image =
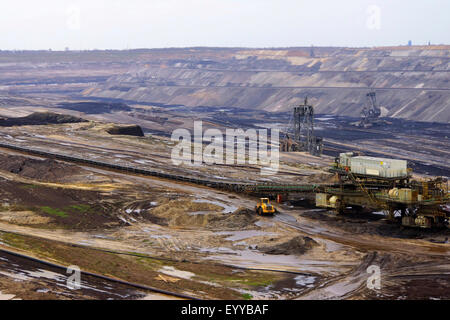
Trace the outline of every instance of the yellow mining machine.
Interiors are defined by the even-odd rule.
[[[270,203],[269,198],[260,198],[260,199],[256,206],[255,207],[255,212],[259,215],[272,215],[276,213],[276,211],[275,207],[271,204]]]

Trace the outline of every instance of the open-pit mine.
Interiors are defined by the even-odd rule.
[[[281,299],[450,299],[449,185],[450,167],[450,46],[420,46],[369,48],[293,48],[285,49],[201,48],[107,51],[0,51],[0,299]],[[257,150],[279,151],[274,168],[251,160],[252,143],[245,138],[229,139],[224,133],[231,129],[247,133],[269,131],[269,137]],[[197,122],[202,121],[202,133],[224,132],[216,145],[194,139],[174,139],[173,132],[193,133]],[[241,151],[242,162],[225,161],[228,152],[217,153],[225,145]],[[77,291],[69,287],[67,267],[81,270]],[[188,144],[189,160],[173,151],[183,142]]]

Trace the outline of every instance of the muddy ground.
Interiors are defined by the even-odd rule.
[[[82,275],[80,289],[74,289],[67,285],[68,274],[64,270],[39,263],[3,252],[0,252],[0,299],[16,299],[69,300],[86,300],[97,299],[108,300],[112,299],[117,300],[142,299],[155,298],[164,299],[169,297],[162,294],[156,294],[150,291],[139,290],[129,286],[114,282],[96,278],[89,275]],[[14,294],[6,294],[3,292],[14,292]]]
[[[36,179],[40,181],[63,181],[67,178],[73,179],[75,175],[80,175],[86,173],[81,169],[79,167],[63,163],[50,159],[38,159],[16,155],[0,154],[0,170],[6,171],[15,174],[28,178]]]
[[[386,221],[382,215],[365,212],[347,212],[341,216],[311,207],[299,200],[276,205],[280,213],[272,217],[254,215],[256,199],[244,194],[235,194],[188,184],[45,159],[3,149],[0,153],[0,246],[66,265],[75,264],[86,270],[202,298],[231,299],[449,299],[448,280],[450,266],[448,230],[406,229]],[[325,170],[332,157],[317,158],[301,153],[283,154],[280,174],[262,179],[258,167],[206,166],[177,168],[169,164],[171,142],[163,137],[148,136],[144,137],[110,136],[105,130],[108,126],[97,122],[90,123],[22,127],[20,134],[10,128],[1,128],[0,137],[10,143],[100,159],[122,164],[132,163],[142,167],[220,179],[294,183],[316,183],[333,180]],[[31,278],[18,283],[11,274],[0,274],[1,292],[17,298],[38,299],[43,297]],[[380,266],[382,274],[382,288],[376,291],[367,288],[367,268],[372,265]],[[63,293],[59,297],[48,283],[53,298],[68,298]],[[82,298],[106,298],[86,293]],[[141,296],[129,295],[124,298],[137,299]]]
[[[38,205],[56,208],[62,211],[71,203],[94,203],[100,199],[114,203],[116,207],[109,207],[106,221],[98,221],[98,213],[87,211],[83,213],[67,210],[68,216],[56,216],[39,210],[30,210],[34,217],[4,206],[1,212],[0,229],[12,233],[3,233],[0,240],[2,245],[66,264],[77,264],[88,270],[108,274],[158,287],[210,298],[269,298],[273,299],[304,298],[401,299],[448,298],[445,282],[448,276],[448,244],[438,242],[447,235],[447,231],[435,231],[430,238],[405,233],[395,239],[396,232],[388,235],[378,230],[388,228],[395,229],[378,215],[346,215],[338,217],[324,211],[293,208],[288,204],[279,206],[280,214],[275,217],[257,217],[251,209],[253,199],[188,185],[180,186],[175,183],[144,177],[133,177],[101,170],[91,171],[100,182],[103,175],[109,175],[110,183],[117,190],[108,193],[100,192],[101,185],[91,186],[92,190],[77,190],[73,182],[62,188],[52,188],[42,185],[32,188],[23,186],[42,183],[36,180],[18,182],[8,173],[3,179],[1,186],[3,201],[7,195],[10,203],[13,195],[17,205]],[[35,299],[44,297],[67,298],[63,293],[59,296],[48,285],[53,296],[47,296],[33,284],[21,284],[21,289],[12,285],[8,274],[3,280],[2,294],[11,294],[16,298]],[[370,263],[377,263],[389,273],[384,279],[385,286],[379,293],[368,290],[364,285],[368,275],[366,269]],[[439,283],[422,291],[415,287],[427,280]],[[118,253],[106,255],[88,248],[104,248]],[[373,246],[374,239],[383,239],[381,247]],[[84,219],[91,221],[91,226],[79,224]],[[44,218],[51,219],[45,223],[32,222]],[[400,241],[405,241],[410,247],[399,249],[402,245]],[[105,298],[86,294],[81,298]],[[122,253],[134,253],[139,256],[127,256]],[[130,294],[127,299],[142,298]],[[78,246],[75,253],[69,244]],[[124,262],[128,267],[124,270],[120,267]],[[263,272],[259,269],[280,270]],[[429,247],[423,248],[424,240]]]
[[[402,239],[423,239],[431,242],[442,243],[449,243],[450,232],[450,228],[434,228],[430,229],[410,228],[399,225],[401,222],[398,216],[395,221],[387,221],[383,213],[374,213],[369,211],[363,212],[348,210],[343,215],[338,215],[333,212],[318,209],[309,211],[302,212],[299,216],[317,220],[324,221],[329,225],[356,234],[376,234],[376,235]]]
[[[228,247],[233,252],[234,240],[226,240],[231,234],[241,240],[248,239],[255,243],[269,236],[274,243],[282,243],[291,237],[286,231],[269,232],[264,230],[265,225],[257,226],[258,218],[251,209],[236,206],[231,200],[238,197],[221,193],[220,200],[213,196],[216,192],[202,194],[164,181],[133,177],[105,172],[91,171],[92,176],[87,175],[88,169],[51,161],[57,169],[66,166],[78,169],[65,171],[65,182],[50,182],[46,179],[32,179],[33,175],[16,173],[6,170],[1,171],[0,185],[2,205],[0,212],[0,229],[9,232],[2,235],[1,244],[66,264],[77,264],[89,270],[118,276],[158,287],[168,283],[173,291],[182,293],[188,290],[199,297],[240,299],[267,297],[271,298],[290,297],[308,287],[293,280],[300,275],[298,271],[292,270],[271,271],[267,272],[222,266],[219,259],[214,264],[217,270],[208,262],[210,257]],[[136,264],[147,261],[146,255],[154,255],[163,260],[150,267],[136,266],[136,270],[117,271],[116,267],[111,270],[106,266],[103,257],[100,267],[93,260],[100,258],[96,252],[89,254],[85,251],[92,247],[118,251],[117,257],[114,253],[107,256],[113,265],[124,265],[122,253],[133,252],[139,255],[133,259],[125,256],[127,265],[130,259],[136,260]],[[35,291],[24,294],[24,290],[14,292],[9,280],[4,280],[9,283],[5,290],[18,298],[56,298]],[[35,166],[44,172],[42,164],[49,161],[10,154],[8,159],[19,160],[25,163],[27,168]],[[257,250],[256,245],[240,243],[238,247],[244,250]],[[77,245],[80,252],[78,261],[71,245]],[[86,181],[80,181],[79,171],[85,172]],[[314,276],[314,281],[319,282],[320,276]],[[24,235],[31,235],[39,238],[28,238]],[[174,268],[174,261],[181,267]],[[291,283],[287,289],[283,283]],[[197,263],[204,264],[204,270]],[[141,181],[148,181],[145,185]]]

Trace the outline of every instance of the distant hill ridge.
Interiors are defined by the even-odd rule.
[[[36,112],[24,117],[12,118],[6,118],[0,119],[0,126],[7,127],[13,126],[34,125],[60,124],[69,123],[73,123],[86,122],[87,120],[69,115],[47,112]]]

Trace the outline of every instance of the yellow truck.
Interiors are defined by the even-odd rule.
[[[270,202],[268,198],[261,198],[255,207],[255,210],[258,215],[272,215],[276,213],[276,209],[272,204],[271,206]]]

